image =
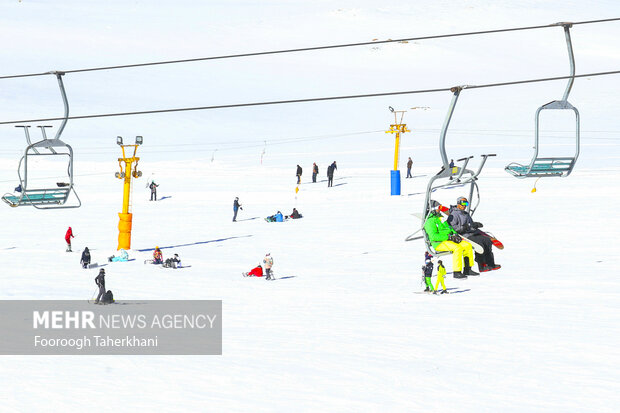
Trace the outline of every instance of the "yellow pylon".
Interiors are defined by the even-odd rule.
[[[142,137],[137,135],[135,144],[129,145],[123,145],[122,137],[117,137],[117,144],[122,148],[122,158],[118,158],[120,171],[115,174],[116,177],[124,180],[123,191],[123,202],[122,211],[119,215],[119,222],[118,226],[119,232],[117,250],[124,249],[128,251],[131,247],[132,213],[130,211],[131,177],[138,178],[142,176],[142,172],[137,170],[138,162],[140,158],[136,157],[137,147],[142,144]],[[127,157],[125,153],[125,147],[132,147],[134,148],[132,157]],[[123,171],[123,161],[126,166]]]

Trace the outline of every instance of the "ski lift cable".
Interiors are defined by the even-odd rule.
[[[104,66],[69,70],[64,70],[63,73],[75,73],[130,68],[161,65],[213,60],[250,57],[268,55],[302,52],[361,46],[435,39],[490,34],[539,29],[561,26],[568,24],[573,25],[579,25],[603,23],[608,22],[619,21],[620,17],[613,18],[574,22],[563,22],[543,25],[527,26],[469,32],[452,33],[395,39],[360,42],[299,48],[244,53],[216,56],[160,61],[121,65]],[[0,79],[5,79],[42,76],[50,74],[50,72],[23,74],[0,76]]]
[[[95,114],[71,116],[67,118],[62,117],[1,121],[0,125],[24,123],[54,121],[68,119],[74,120],[79,119],[102,118],[106,117],[127,116],[151,114],[207,110],[262,106],[327,101],[351,99],[380,97],[413,94],[432,93],[450,91],[455,87],[441,87],[443,88],[424,89],[405,91],[384,92],[355,95],[348,95],[321,97],[294,99],[274,101],[253,102],[195,107],[173,108],[126,112]],[[469,89],[488,88],[533,83],[561,80],[574,78],[604,76],[607,75],[620,74],[620,70],[610,71],[590,73],[571,76],[561,76],[520,80],[476,85],[458,86],[464,89]]]

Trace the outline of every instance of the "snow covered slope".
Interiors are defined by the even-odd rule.
[[[214,299],[224,301],[223,356],[2,356],[0,367],[0,411],[81,411],[87,409],[183,411],[614,412],[620,401],[619,254],[614,245],[620,221],[613,207],[620,203],[617,76],[577,80],[570,99],[582,112],[583,152],[573,174],[565,179],[541,179],[532,194],[533,180],[517,180],[502,170],[508,162],[527,159],[533,140],[533,113],[538,106],[562,95],[564,82],[463,92],[448,137],[448,157],[497,152],[480,176],[481,204],[475,217],[504,241],[506,249],[495,254],[503,269],[465,280],[445,280],[455,294],[440,297],[421,294],[422,241],[403,242],[421,223],[412,214],[421,211],[428,178],[439,170],[438,137],[450,93],[275,107],[70,121],[64,136],[76,149],[76,188],[84,204],[80,209],[45,211],[0,205],[0,299],[88,299],[93,294],[96,271],[79,268],[79,251],[88,246],[99,264],[115,252],[122,189],[114,175],[120,153],[113,138],[144,135],[140,165],[144,175],[133,188],[134,222],[130,262],[106,265],[107,283],[117,299]],[[26,0],[0,6],[0,33],[5,40],[3,74],[29,72],[442,33],[611,17],[620,11],[615,2],[574,3],[556,2],[387,2],[223,2],[105,3],[66,2],[61,6]],[[567,74],[568,67],[562,29],[543,32],[425,42],[242,61],[68,75],[65,80],[73,113],[78,114],[438,87]],[[54,81],[48,77],[3,81],[0,102],[4,120],[56,115],[62,110]],[[617,22],[573,29],[578,72],[618,70]],[[404,135],[401,160],[412,155],[415,179],[403,180],[403,197],[389,197],[389,170],[392,165],[393,138],[383,132],[393,120],[387,105],[400,109],[430,105],[429,111],[408,111],[405,120],[414,132]],[[25,140],[12,125],[1,125],[0,181],[7,192],[17,184],[16,168]],[[142,264],[157,244],[167,257],[176,252],[190,268],[169,270]],[[274,256],[276,282],[241,277],[269,252]],[[557,121],[547,129],[553,150],[570,150],[571,127]],[[304,216],[302,220],[267,224],[262,218],[279,210],[288,215],[295,206]],[[326,188],[325,169],[334,159],[339,163],[333,188]],[[64,253],[64,233],[69,225],[75,230],[74,253]],[[148,201],[147,177],[157,180],[161,202]],[[239,196],[244,208],[236,223],[231,222],[233,197]],[[438,201],[452,204],[462,192],[438,191]],[[299,192],[295,193],[295,164],[305,168]],[[309,183],[312,162],[320,165],[320,183]]]

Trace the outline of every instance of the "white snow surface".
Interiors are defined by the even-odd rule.
[[[405,237],[417,230],[428,179],[439,170],[438,136],[451,96],[450,92],[293,105],[70,121],[62,137],[76,149],[75,187],[84,205],[78,209],[44,211],[0,205],[0,300],[91,298],[96,270],[79,268],[80,252],[88,245],[95,262],[104,263],[116,250],[118,215],[122,201],[122,183],[114,178],[120,154],[114,136],[145,136],[138,154],[143,177],[135,181],[132,196],[133,221],[131,262],[107,264],[107,286],[118,300],[154,299],[223,300],[223,356],[0,356],[0,412],[109,410],[307,412],[615,412],[620,404],[620,287],[616,241],[620,220],[613,207],[620,202],[619,77],[611,76],[576,80],[569,100],[581,110],[582,140],[580,159],[571,177],[538,180],[518,180],[502,170],[510,161],[528,161],[533,141],[533,113],[540,104],[562,97],[565,81],[462,92],[446,141],[449,158],[495,152],[479,178],[481,202],[475,216],[507,246],[494,254],[502,269],[464,280],[446,279],[447,286],[460,293],[443,296],[420,294],[423,241],[404,242]],[[370,1],[90,2],[50,2],[23,0],[0,4],[3,75],[214,55],[618,17],[620,8],[616,2],[500,1],[374,2]],[[65,75],[72,115],[421,89],[565,75],[569,67],[561,28],[539,31],[427,41],[267,57]],[[56,116],[63,112],[53,77],[1,80],[0,101],[4,121]],[[578,73],[620,69],[619,22],[572,28]],[[429,105],[429,111],[411,110],[404,117],[412,132],[404,135],[401,150],[402,196],[389,196],[389,173],[393,160],[393,137],[382,132],[394,121],[389,106],[399,109]],[[0,182],[6,193],[18,184],[16,169],[26,142],[14,125],[1,125]],[[572,152],[573,117],[548,117],[545,150],[558,155]],[[167,270],[143,263],[157,244],[167,258],[177,252],[189,269]],[[274,257],[276,282],[240,276],[260,262],[267,251]],[[288,215],[296,206],[304,219],[270,224],[262,219],[280,210]],[[40,163],[36,179],[56,181],[59,166]],[[448,205],[464,194],[459,188],[436,192],[436,200]],[[159,185],[159,202],[150,202],[146,182],[152,177]],[[334,159],[338,164],[333,188],[327,188],[325,170]],[[69,225],[74,230],[73,253],[65,253],[64,234]],[[414,158],[414,179],[404,179],[406,157]],[[234,196],[244,205],[236,223],[231,222]],[[295,194],[295,165],[305,168],[299,193]],[[319,183],[310,183],[312,161],[320,165]]]

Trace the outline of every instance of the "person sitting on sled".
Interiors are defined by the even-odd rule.
[[[474,262],[472,245],[458,235],[449,223],[441,220],[441,212],[437,209],[430,212],[424,224],[424,230],[428,236],[430,243],[436,251],[448,251],[452,252],[453,260],[453,274],[454,278],[467,278],[468,275],[480,275],[471,269],[471,264]]]
[[[156,247],[153,254],[153,264],[162,264],[163,262],[163,255],[161,251],[157,245]]]
[[[462,235],[483,247],[483,254],[475,253],[475,260],[478,264],[479,271],[484,272],[498,269],[502,267],[494,262],[494,255],[492,251],[492,242],[490,238],[486,236],[479,230],[483,225],[479,222],[474,222],[470,214],[466,209],[469,204],[467,198],[461,196],[457,200],[457,205],[450,208],[447,221],[459,235]]]

